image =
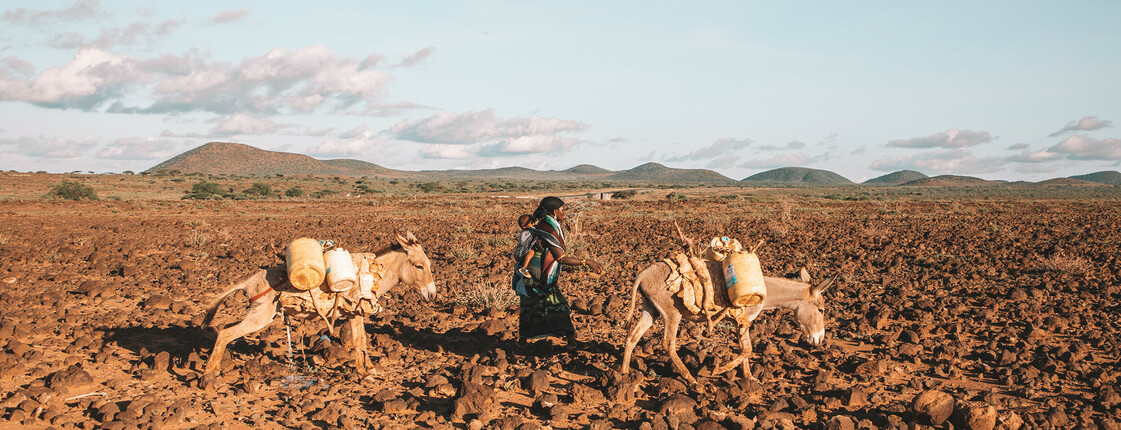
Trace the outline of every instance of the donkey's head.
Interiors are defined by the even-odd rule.
[[[428,301],[435,300],[437,292],[432,271],[432,264],[415,236],[411,232],[407,232],[405,236],[396,235],[396,240],[406,255],[400,266],[399,283],[416,288],[423,298]]]
[[[824,302],[823,291],[834,282],[835,278],[820,284],[813,285],[808,272],[803,268],[800,275],[802,281],[811,284],[806,294],[806,298],[798,302],[794,309],[794,314],[803,333],[803,339],[808,343],[817,347],[823,343],[825,334],[824,315]]]

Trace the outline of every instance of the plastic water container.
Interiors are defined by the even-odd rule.
[[[740,307],[757,305],[763,301],[766,295],[766,288],[758,257],[755,253],[741,251],[727,253],[722,263],[723,267],[728,296],[734,306]]]
[[[347,291],[358,285],[357,271],[351,256],[349,252],[341,248],[336,248],[329,251],[324,255],[327,271],[326,275],[328,286],[332,292],[340,292]]]
[[[305,237],[294,240],[286,247],[286,262],[289,281],[292,286],[301,290],[309,290],[320,285],[325,278],[326,270],[323,254],[322,247],[317,240]]]

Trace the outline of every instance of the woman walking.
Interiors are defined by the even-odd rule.
[[[576,257],[567,253],[565,234],[562,227],[566,212],[563,201],[556,197],[545,197],[540,203],[532,216],[539,221],[533,230],[537,240],[533,247],[533,256],[528,269],[531,275],[526,281],[526,293],[521,296],[519,331],[520,337],[523,341],[553,336],[561,336],[575,341],[575,329],[572,323],[567,300],[558,287],[558,281],[561,265],[588,267],[598,272],[602,271],[602,265],[594,260]]]

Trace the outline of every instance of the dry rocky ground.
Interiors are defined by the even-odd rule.
[[[580,343],[545,340],[521,346],[516,340],[517,312],[507,287],[516,216],[532,209],[535,201],[457,195],[314,202],[201,202],[152,200],[87,202],[5,201],[0,211],[0,427],[54,428],[415,428],[873,428],[1119,428],[1118,387],[1121,214],[1116,197],[1093,200],[1023,198],[832,200],[791,193],[778,197],[700,197],[677,201],[592,201],[571,197],[569,237],[576,252],[605,262],[607,273],[567,272],[561,283],[573,306]],[[278,264],[277,251],[296,236],[332,239],[351,250],[371,250],[409,229],[419,236],[434,264],[440,296],[434,303],[424,303],[416,292],[397,288],[380,301],[386,310],[366,322],[375,374],[363,380],[350,371],[346,353],[314,320],[291,325],[292,353],[282,322],[232,344],[218,381],[200,389],[200,370],[214,339],[214,328],[197,326],[208,303],[233,282],[265,266]],[[722,323],[713,334],[687,323],[680,334],[681,356],[700,382],[692,386],[676,375],[659,344],[660,322],[638,346],[635,372],[618,374],[631,281],[639,270],[681,248],[671,221],[698,240],[726,234],[747,243],[767,240],[760,253],[766,275],[793,276],[803,265],[819,279],[841,276],[827,294],[827,341],[822,348],[805,347],[789,311],[768,311],[753,326],[755,381],[710,371],[735,356],[731,326]],[[236,322],[248,300],[240,295],[228,301],[216,320],[218,325]]]

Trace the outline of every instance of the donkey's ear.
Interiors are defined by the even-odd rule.
[[[810,283],[812,279],[811,278],[809,273],[805,267],[803,267],[800,271],[800,272],[799,276],[801,281],[806,283]]]
[[[818,294],[822,293],[832,285],[833,285],[838,278],[839,275],[833,277],[821,284],[814,286],[813,288]]]
[[[411,231],[407,231],[405,238],[406,239],[411,243],[414,244],[418,242],[418,240],[415,236]]]
[[[403,247],[407,247],[410,243],[407,239],[406,237],[402,237],[401,235],[397,234],[395,236],[396,241]]]

